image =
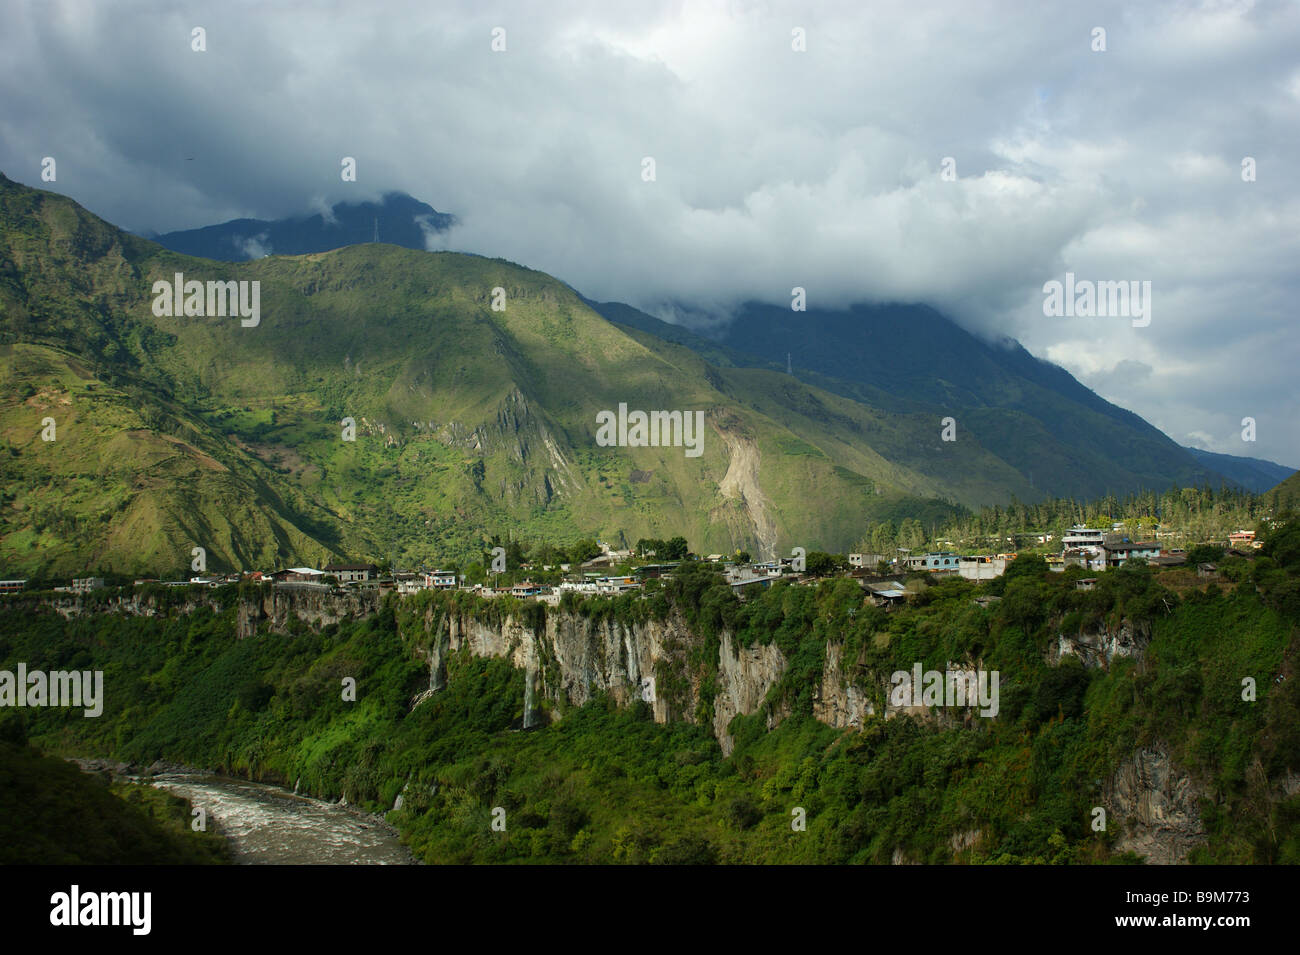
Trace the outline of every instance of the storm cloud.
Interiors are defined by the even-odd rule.
[[[669,318],[684,306],[717,318],[745,299],[788,304],[793,286],[805,287],[810,308],[885,301],[927,302],[987,336],[1010,335],[1184,443],[1300,464],[1300,338],[1295,331],[1300,254],[1300,7],[1292,3],[906,3],[758,3],[340,4],[10,3],[0,44],[0,170],[15,180],[67,194],[107,220],[139,232],[191,228],[239,217],[276,218],[401,189],[461,220],[438,246],[504,257],[553,274],[597,300],[617,299]],[[1152,322],[1043,315],[1043,284],[1070,273],[1091,281],[1151,281]],[[1257,419],[1258,443],[1242,442],[1240,420]],[[57,182],[39,181],[44,156],[57,159]],[[342,157],[356,158],[357,182],[341,181]],[[206,51],[191,48],[197,27],[205,31]]]

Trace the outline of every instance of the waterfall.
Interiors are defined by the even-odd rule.
[[[537,673],[534,669],[528,668],[525,674],[525,691],[523,725],[524,730],[530,728],[536,724],[536,691],[535,686]]]

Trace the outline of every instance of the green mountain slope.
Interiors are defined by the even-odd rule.
[[[0,344],[3,348],[0,432],[5,440],[0,558],[11,573],[75,573],[88,568],[172,574],[189,567],[192,547],[206,548],[209,570],[366,555],[412,563],[477,552],[485,531],[565,539],[593,533],[618,541],[680,533],[706,550],[852,547],[873,518],[911,513],[939,521],[954,508],[937,497],[972,505],[1004,499],[1006,488],[996,462],[968,443],[945,465],[935,422],[888,414],[763,371],[714,368],[686,349],[617,327],[592,311],[562,282],[505,261],[368,244],[321,254],[224,264],[181,256],[109,226],[66,198],[0,181]],[[628,408],[704,412],[702,454],[692,458],[680,447],[601,447],[595,442],[597,412]],[[261,314],[257,327],[243,327],[238,317],[156,317],[152,289],[180,272],[193,281],[259,281]],[[927,440],[934,448],[932,467],[901,466],[886,452]],[[56,421],[55,441],[40,438],[45,418]],[[504,289],[505,310],[490,307],[494,287]],[[355,421],[355,441],[343,441],[343,419]]]
[[[1034,357],[1013,340],[994,345],[978,338],[935,310],[921,305],[856,306],[846,310],[811,309],[801,313],[758,303],[746,303],[730,323],[703,336],[663,322],[620,303],[591,303],[609,319],[685,345],[711,360],[739,366],[785,368],[788,360],[799,379],[888,412],[925,414],[933,420],[952,416],[962,438],[972,438],[1039,491],[1057,496],[1094,497],[1178,484],[1220,483],[1225,477],[1215,466],[1240,463],[1225,456],[1224,462],[1197,457],[1133,413],[1108,403],[1059,367]],[[927,446],[898,448],[891,460],[923,469],[936,463]]]
[[[1211,452],[1197,448],[1187,447],[1188,452],[1205,465],[1214,469],[1253,493],[1261,493],[1270,489],[1294,473],[1293,469],[1264,459]]]
[[[1284,511],[1300,509],[1300,472],[1296,472],[1266,493],[1264,497],[1271,505],[1275,514],[1279,514]]]

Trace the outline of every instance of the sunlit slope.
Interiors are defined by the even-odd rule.
[[[956,502],[978,505],[1024,489],[1017,475],[971,440],[943,443],[933,416],[884,412],[767,371],[715,368],[685,348],[612,324],[594,312],[563,282],[502,260],[368,244],[320,254],[221,264],[182,256],[117,230],[64,198],[0,180],[0,331],[8,348],[0,403],[8,445],[0,553],[14,571],[68,571],[101,566],[141,573],[187,567],[192,546],[206,546],[212,566],[255,566],[342,555],[416,563],[476,552],[485,534],[520,534],[563,541],[591,533],[617,541],[682,533],[699,550],[849,548],[879,517],[938,519]],[[601,447],[596,441],[598,411],[635,410],[703,411],[706,419],[699,457],[680,447]],[[179,273],[187,280],[259,282],[258,324],[247,328],[238,316],[155,316],[153,286]],[[40,442],[40,420],[61,402],[58,441]]]

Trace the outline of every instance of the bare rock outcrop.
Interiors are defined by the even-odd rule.
[[[1206,837],[1197,803],[1206,794],[1189,773],[1174,764],[1163,744],[1138,750],[1116,770],[1105,789],[1104,804],[1110,821],[1123,823],[1123,831],[1115,847],[1118,852],[1135,852],[1155,864],[1183,864],[1192,849],[1205,843]]]

